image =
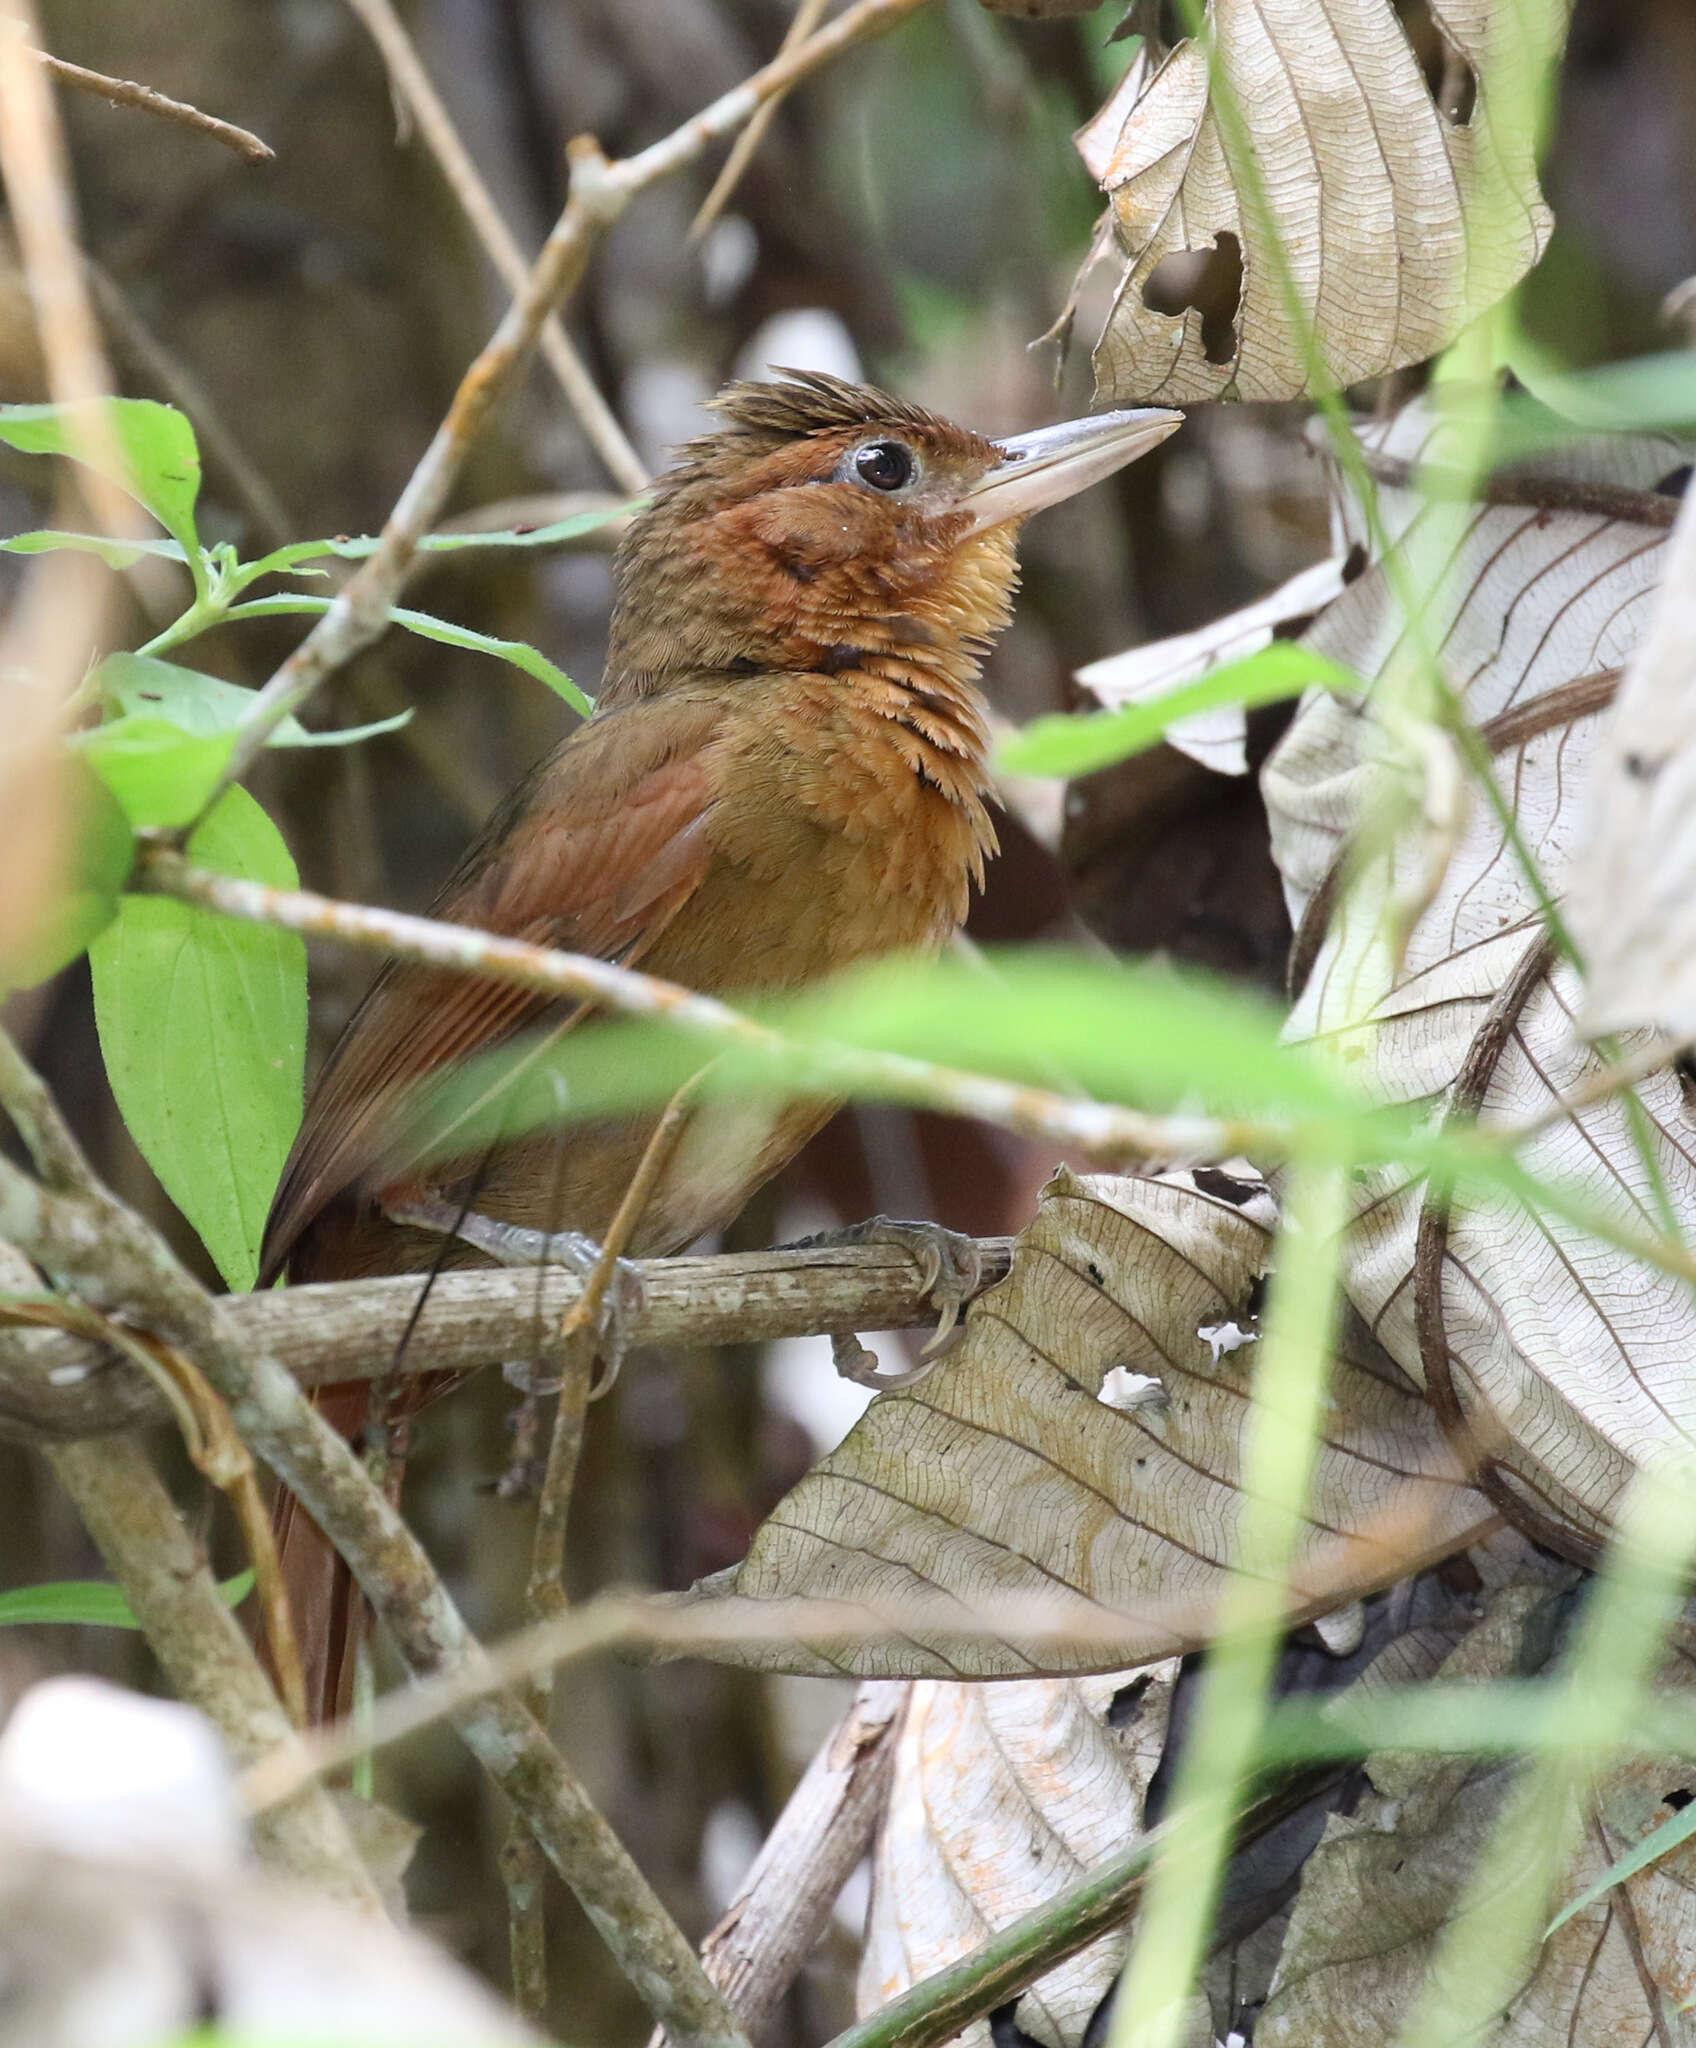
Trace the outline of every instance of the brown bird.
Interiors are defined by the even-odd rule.
[[[783,382],[735,384],[714,403],[723,430],[686,445],[620,546],[607,670],[597,708],[503,803],[436,899],[435,917],[603,958],[722,996],[789,990],[874,954],[940,948],[961,922],[997,843],[988,808],[987,728],[976,680],[987,646],[1009,620],[1020,521],[1109,474],[1166,438],[1182,415],[1158,409],[1101,415],[997,442],[873,389],[813,373],[782,372]],[[265,1239],[263,1284],[283,1270],[302,1281],[427,1269],[442,1258],[442,1238],[394,1221],[396,1210],[463,1206],[511,1225],[603,1236],[655,1126],[651,1116],[519,1139],[468,1165],[423,1168],[407,1154],[407,1094],[450,1063],[579,1015],[511,986],[395,964],[381,974],[326,1063],[278,1191]],[[710,1103],[691,1118],[627,1249],[662,1256],[725,1224],[830,1114],[804,1102],[773,1113]],[[350,1579],[314,1525],[283,1500],[278,1531],[315,1713],[329,1717],[342,1702],[353,1609]],[[368,1386],[326,1388],[319,1402],[350,1437],[365,1425]]]

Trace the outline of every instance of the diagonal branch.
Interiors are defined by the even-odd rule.
[[[546,321],[565,305],[581,280],[595,246],[636,194],[695,160],[709,145],[743,126],[763,103],[858,41],[891,27],[927,0],[857,0],[842,16],[715,101],[666,137],[634,156],[610,164],[592,138],[581,137],[570,146],[570,196],[524,284],[484,348],[466,372],[445,417],[388,517],[377,548],[262,690],[238,738],[215,796],[247,772],[283,718],[297,711],[329,674],[381,635],[425,533],[439,519],[471,446],[536,344]]]
[[[341,902],[306,891],[278,889],[193,866],[167,847],[149,849],[131,884],[226,914],[368,948],[393,957],[485,977],[631,1016],[661,1018],[699,1035],[707,1047],[791,1054],[793,1042],[721,1001],[587,955],[564,953],[449,922]],[[928,1060],[846,1046],[812,1047],[826,1071],[817,1079],[827,1091],[857,1091],[920,1103],[1076,1148],[1092,1160],[1113,1165],[1149,1157],[1227,1158],[1235,1154],[1279,1156],[1288,1148],[1288,1127],[1278,1123],[1178,1114],[1163,1116],[943,1066]]]
[[[243,1342],[221,1306],[195,1282],[156,1233],[99,1185],[68,1193],[46,1188],[0,1155],[0,1236],[20,1248],[61,1290],[114,1309],[186,1353],[225,1399],[240,1435],[295,1493],[341,1552],[415,1678],[464,1679],[479,1677],[487,1661],[417,1540],[364,1470],[348,1444],[317,1414],[278,1359]],[[452,1717],[465,1742],[530,1825],[638,1993],[678,2048],[748,2048],[744,2037],[689,1944],[545,1733],[510,1693],[469,1702]],[[40,1085],[8,1040],[0,1036],[0,1104],[28,1097]]]
[[[464,144],[391,0],[348,0],[379,46],[392,80],[497,273],[515,295],[526,289],[529,266]],[[550,313],[540,330],[539,349],[588,438],[608,472],[625,492],[638,495],[648,487],[647,471],[567,335],[557,313]]]
[[[130,106],[222,143],[252,165],[275,161],[275,152],[261,138],[236,125],[206,113],[191,104],[178,101],[149,86],[109,76],[40,51],[38,56],[49,73],[62,84],[115,105]]]

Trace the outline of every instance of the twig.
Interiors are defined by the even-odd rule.
[[[192,1540],[143,1448],[130,1437],[50,1448],[46,1456],[88,1527],[178,1696],[206,1713],[215,1722],[238,1768],[291,1749],[293,1732],[241,1628],[219,1595],[204,1556]],[[259,1842],[268,1862],[285,1874],[378,1914],[382,1903],[335,1807],[325,1792],[305,1783],[288,1802],[258,1819]]]
[[[821,1746],[777,1820],[726,1913],[701,1946],[707,1974],[722,1988],[742,2025],[756,2038],[820,1937],[838,1894],[869,1847],[885,1802],[893,1768],[895,1743],[911,1686],[904,1681],[863,1681],[842,1721]]]
[[[767,133],[785,94],[775,94],[758,110],[736,140],[722,168],[691,222],[687,239],[691,246],[698,244],[721,213]],[[830,0],[799,0],[780,46],[780,53],[789,51],[815,29],[825,13]]]
[[[927,1636],[941,1644],[968,1647],[993,1634],[1050,1655],[1068,1652],[1070,1669],[1115,1670],[1196,1648],[1214,1632],[1218,1601],[1212,1593],[1149,1599],[1121,1607],[1051,1589],[1034,1592],[978,1594],[969,1601],[945,1593],[917,1594],[875,1604],[861,1598],[754,1598],[715,1592],[680,1597],[607,1592],[545,1623],[535,1624],[489,1649],[476,1669],[411,1685],[379,1700],[366,1718],[316,1730],[286,1757],[267,1761],[249,1774],[243,1793],[256,1808],[288,1795],[301,1777],[334,1771],[462,1710],[469,1699],[520,1683],[541,1669],[617,1648],[659,1659],[718,1655],[760,1644],[791,1646],[822,1638],[840,1647]],[[1410,1482],[1407,1492],[1361,1528],[1328,1539],[1306,1558],[1288,1590],[1288,1628],[1361,1595],[1411,1576],[1500,1528],[1500,1518],[1481,1501],[1478,1520],[1458,1536],[1433,1502],[1448,1490]]]
[[[102,1306],[122,1306],[131,1319],[190,1356],[223,1397],[240,1434],[276,1471],[341,1551],[414,1676],[475,1684],[487,1669],[483,1654],[411,1531],[371,1482],[347,1443],[316,1413],[276,1358],[243,1345],[218,1303],[193,1281],[158,1235],[104,1189],[71,1196],[44,1188],[0,1155],[0,1235],[19,1247],[60,1287]],[[553,1745],[514,1698],[483,1697],[455,1715],[456,1726],[475,1755],[532,1826],[635,1989],[680,2048],[747,2048],[721,1996],[708,1982],[691,1947]]]
[[[275,153],[263,140],[248,131],[144,85],[99,73],[38,50],[37,54],[46,70],[63,84],[116,105],[129,106],[214,139],[229,148],[252,165],[275,161]]]
[[[497,273],[515,295],[525,291],[529,265],[470,156],[407,31],[388,0],[348,0],[378,45],[394,84]],[[624,491],[638,494],[647,488],[647,471],[568,337],[557,313],[550,313],[542,327],[538,346],[591,444],[607,470]]]
[[[276,1356],[304,1388],[390,1374],[403,1334],[408,1340],[398,1371],[404,1376],[467,1371],[506,1360],[544,1355],[582,1289],[582,1278],[565,1266],[526,1271],[498,1268],[444,1272],[436,1278],[421,1309],[416,1275],[300,1286],[229,1298],[223,1311],[242,1342]],[[632,1343],[696,1347],[865,1330],[930,1327],[936,1315],[917,1262],[900,1246],[872,1243],[632,1262],[640,1299],[626,1317]],[[49,1441],[100,1435],[159,1418],[160,1402],[93,1342],[34,1331],[26,1342],[0,1340],[0,1434]],[[1008,1272],[1012,1239],[976,1240],[983,1289],[996,1285]]]
[[[596,243],[638,193],[692,161],[711,143],[741,127],[764,102],[859,40],[891,27],[927,0],[858,0],[840,18],[715,101],[672,133],[636,155],[610,164],[590,138],[579,138],[570,149],[570,196],[518,296],[462,379],[449,410],[388,517],[376,551],[334,599],[330,608],[266,684],[238,736],[215,796],[247,772],[282,719],[300,708],[329,674],[381,635],[424,535],[439,518],[471,446],[534,345],[548,317],[561,309],[580,280]]]
[[[634,1016],[666,1018],[720,1049],[739,1047],[778,1055],[791,1050],[788,1040],[716,999],[585,955],[553,951],[451,923],[340,902],[308,892],[275,889],[192,866],[169,848],[155,846],[138,869],[136,885],[242,918],[375,949],[395,958],[472,973]],[[1113,1163],[1152,1157],[1211,1158],[1282,1153],[1289,1131],[1280,1124],[1189,1115],[1160,1116],[946,1067],[921,1059],[844,1047],[829,1047],[827,1088],[858,1088],[928,1105],[1078,1148],[1093,1159]]]

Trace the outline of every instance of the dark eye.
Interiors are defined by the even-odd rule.
[[[899,441],[881,441],[868,444],[855,452],[853,459],[854,472],[861,481],[877,491],[891,492],[901,489],[914,475],[915,463],[911,451]]]

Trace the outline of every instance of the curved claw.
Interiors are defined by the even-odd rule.
[[[838,1333],[832,1337],[833,1364],[840,1377],[877,1392],[900,1390],[916,1385],[929,1376],[939,1361],[934,1358],[906,1370],[888,1373],[880,1371],[878,1358],[851,1333]]]
[[[940,1311],[936,1330],[923,1348],[923,1356],[934,1364],[957,1342],[964,1311],[983,1285],[983,1261],[976,1239],[932,1222],[892,1218],[879,1215],[860,1223],[797,1240],[796,1248],[835,1244],[891,1243],[907,1251],[918,1265],[922,1291]],[[896,1379],[885,1376],[871,1383],[886,1387],[896,1385]]]

